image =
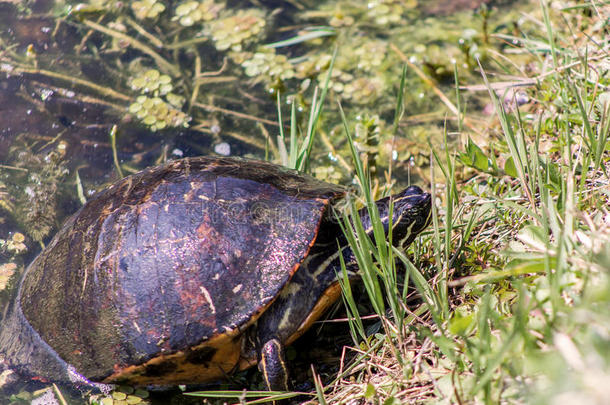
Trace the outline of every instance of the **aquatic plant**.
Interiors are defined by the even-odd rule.
[[[189,27],[201,22],[206,22],[217,18],[220,12],[225,6],[223,3],[217,3],[213,0],[206,0],[202,1],[188,1],[178,5],[175,10],[175,15],[172,20],[177,21],[182,25],[186,27]]]
[[[384,94],[387,89],[385,82],[379,77],[373,76],[375,77],[358,77],[357,79],[347,82],[343,87],[342,93],[344,97],[359,105],[366,104],[373,102]]]
[[[60,186],[68,173],[65,160],[65,143],[59,142],[58,147],[48,152],[34,153],[27,144],[27,137],[21,135],[18,141],[11,147],[10,152],[14,159],[12,163],[15,168],[28,168],[23,171],[15,170],[10,181],[6,185],[14,201],[14,210],[11,214],[30,237],[36,242],[40,242],[50,234],[57,224],[57,215],[59,196],[61,191]]]
[[[14,204],[11,201],[10,194],[7,190],[7,186],[4,182],[0,181],[0,208],[9,213],[13,212],[14,208]]]
[[[191,118],[187,115],[159,97],[150,97],[142,95],[137,97],[135,102],[130,105],[128,111],[133,114],[153,131],[161,130],[167,127],[187,127]],[[179,97],[177,97],[175,102],[179,102]]]
[[[184,97],[170,92],[173,90],[172,80],[169,75],[161,74],[157,69],[149,69],[130,79],[130,84],[131,88],[141,92],[134,102],[129,105],[128,111],[133,114],[153,131],[161,130],[167,127],[187,127],[191,118],[179,109],[184,105]]]
[[[209,32],[218,50],[222,51],[230,49],[234,51],[241,51],[245,43],[254,41],[263,31],[266,25],[264,13],[260,10],[254,9],[248,9],[246,10],[238,10],[236,14],[230,15],[211,22],[209,28]]]
[[[387,57],[388,49],[388,44],[386,41],[378,40],[369,40],[354,49],[353,55],[357,69],[369,72],[379,70],[382,64]]]
[[[159,16],[165,9],[165,5],[161,2],[157,0],[139,0],[131,3],[131,7],[133,12],[137,19],[143,20],[146,19],[153,19]]]
[[[5,290],[9,284],[9,282],[13,275],[14,275],[17,268],[17,264],[12,262],[7,262],[9,263],[4,263],[0,265],[0,291]],[[7,246],[9,245],[10,241],[5,241],[7,240],[0,239],[0,249],[5,250],[3,249],[10,250],[11,248]]]
[[[287,80],[293,78],[295,74],[294,66],[290,63],[285,55],[281,54],[277,54],[275,50],[270,48],[262,48],[253,54],[251,58],[244,61],[241,64],[245,71],[246,75],[253,77],[258,77],[268,83],[280,80]]]
[[[338,28],[343,27],[349,27],[355,23],[355,18],[351,15],[342,11],[341,5],[337,5],[333,13],[331,18],[328,22],[330,26]]]
[[[156,96],[165,95],[169,93],[173,90],[173,86],[171,82],[171,76],[164,74],[162,75],[157,69],[150,69],[133,78],[130,81],[131,88],[145,94],[150,93]]]
[[[332,55],[325,53],[318,54],[312,55],[296,65],[296,76],[301,79],[314,78],[329,68],[332,57]]]
[[[107,395],[99,394],[95,394],[90,397],[90,400],[101,405],[123,405],[127,404],[132,405],[145,405],[150,404],[149,395],[148,391],[141,389],[135,389],[129,386],[122,385],[116,387],[112,392]]]
[[[316,166],[313,170],[313,175],[317,178],[324,181],[336,183],[342,179],[343,175],[335,166],[331,165],[322,165]]]
[[[405,6],[401,0],[372,0],[367,2],[368,11],[367,14],[369,18],[371,18],[374,23],[381,26],[385,26],[389,24],[397,24],[401,22],[403,18],[402,15]],[[415,5],[418,5],[415,0]]]

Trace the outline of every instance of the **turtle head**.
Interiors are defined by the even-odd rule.
[[[420,188],[416,186],[411,186],[398,193],[393,195],[379,200],[376,203],[381,221],[387,236],[391,226],[393,246],[406,248],[425,227],[429,224],[431,216],[431,195],[425,192]],[[371,221],[369,217],[367,208],[364,208],[359,211],[363,225],[372,236]],[[390,218],[390,205],[393,204],[392,218]]]

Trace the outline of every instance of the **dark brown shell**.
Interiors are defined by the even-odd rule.
[[[95,381],[101,381],[130,367],[197,346],[205,348],[205,341],[222,341],[222,336],[236,336],[271,303],[296,270],[313,244],[329,201],[344,194],[342,189],[269,163],[231,158],[196,157],[174,161],[125,178],[95,196],[67,222],[49,245],[30,266],[20,288],[20,303],[24,316],[45,342],[82,375]]]

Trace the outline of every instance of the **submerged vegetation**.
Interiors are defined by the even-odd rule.
[[[169,157],[205,153],[228,141],[238,151],[281,162],[332,182],[353,183],[360,195],[341,220],[359,261],[365,287],[342,285],[352,347],[344,349],[339,368],[321,378],[316,364],[310,373],[316,387],[301,399],[319,403],[604,403],[610,396],[610,16],[608,1],[519,1],[514,9],[485,6],[438,19],[430,15],[439,3],[412,0],[338,1],[287,1],[278,9],[266,9],[257,1],[122,2],[93,0],[79,5],[58,2],[44,12],[57,18],[43,22],[40,38],[14,28],[15,38],[2,38],[0,71],[5,72],[7,87],[29,106],[21,111],[61,117],[50,130],[10,129],[0,140],[8,153],[0,152],[0,227],[11,230],[0,235],[0,299],[16,283],[26,251],[45,241],[70,209],[59,206],[63,197],[73,206],[118,173],[129,172]],[[436,198],[432,226],[405,254],[384,241],[377,222],[373,241],[364,236],[353,210],[365,204],[375,218],[373,201],[397,184],[426,183]],[[113,394],[93,398],[98,403],[145,402],[147,394],[123,386]],[[37,21],[39,10],[10,10],[30,25]],[[84,105],[82,118],[68,119],[74,101]],[[206,396],[250,398],[241,392],[202,393]],[[16,404],[30,400],[28,392],[11,398]],[[57,63],[57,51],[70,52],[67,60]],[[156,132],[150,139],[142,135],[142,128]],[[108,156],[100,164],[92,155]]]

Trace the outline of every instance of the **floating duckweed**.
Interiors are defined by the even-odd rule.
[[[375,100],[382,96],[384,91],[387,87],[382,77],[378,72],[385,60],[387,53],[387,45],[381,41],[366,41],[352,52],[340,55],[336,58],[329,82],[328,88],[338,93],[345,99],[349,99],[359,104],[364,104]],[[319,86],[323,87],[328,75],[328,70],[332,58],[331,55],[324,54],[316,58],[311,58],[300,63],[295,68],[296,72],[295,76],[301,79],[315,78]],[[374,72],[379,75],[369,77],[362,77],[362,71]]]
[[[316,56],[312,57],[300,63],[296,67],[296,73],[297,77],[302,79],[314,77],[318,75],[329,67],[333,56],[326,54]]]
[[[172,19],[173,21],[178,20],[181,25],[186,26],[192,26],[196,22],[200,21],[200,15],[194,13],[200,5],[200,3],[196,1],[188,1],[177,6],[175,10],[175,15]]]
[[[251,9],[247,10],[239,10],[235,15],[220,19],[212,22],[210,30],[212,38],[215,42],[216,48],[220,51],[230,49],[237,51],[241,51],[244,43],[249,40],[253,39],[262,32],[266,24],[263,13],[260,10]]]
[[[383,26],[389,24],[394,24],[399,23],[402,19],[402,13],[405,6],[398,0],[371,0],[368,4],[368,16],[378,25]]]
[[[344,91],[346,84],[350,83],[354,80],[354,76],[347,72],[341,70],[335,67],[332,72],[328,87],[336,92],[341,93]],[[326,71],[321,74],[317,78],[321,88],[324,86],[328,73],[328,71]]]
[[[122,9],[125,5],[123,1],[119,0],[89,0],[85,3],[80,3],[75,5],[72,10],[72,13],[79,14],[98,13],[102,11],[113,11],[115,12]]]
[[[179,109],[184,105],[185,99],[183,96],[177,95],[173,93],[168,93],[165,97],[168,103],[173,106]]]
[[[334,166],[330,165],[328,166],[317,166],[313,171],[314,176],[319,179],[325,181],[332,182],[336,183],[342,181],[342,175]]]
[[[257,76],[262,76],[270,82],[278,79],[281,80],[285,80],[293,78],[295,74],[294,68],[285,55],[277,54],[274,49],[265,49],[255,53],[251,58],[243,62],[242,65],[247,75],[252,77]]]
[[[124,386],[120,386],[114,390],[111,394],[106,396],[99,395],[93,395],[90,399],[90,401],[105,405],[137,405],[135,404],[145,405],[150,403],[146,399],[149,395],[148,391],[140,389],[134,390],[134,387]]]
[[[135,114],[145,125],[149,126],[152,131],[163,129],[167,127],[175,127],[182,126],[187,127],[190,117],[185,114],[160,98],[156,97],[139,96],[136,101],[129,106],[129,112]]]
[[[237,52],[235,51],[227,51],[226,54],[229,59],[234,63],[237,65],[242,65],[245,61],[250,59],[251,58],[253,54],[252,52],[242,51]]]
[[[366,165],[369,171],[373,174],[377,172],[377,162],[380,149],[379,145],[380,141],[381,127],[381,121],[378,115],[370,116],[366,114],[363,116],[359,116],[354,129],[355,146],[362,160]]]
[[[17,268],[17,264],[9,262],[4,264],[0,265],[0,291],[5,290],[8,285],[11,278],[15,272]],[[2,240],[0,240],[1,245]]]
[[[385,87],[383,80],[378,77],[360,77],[345,84],[343,88],[343,96],[358,104],[367,104],[377,99],[383,94]]]
[[[212,0],[205,0],[201,2],[197,1],[188,1],[177,6],[175,10],[175,17],[173,17],[173,21],[178,20],[180,24],[187,27],[199,22],[205,22],[210,21],[218,17],[219,12],[224,8],[224,4],[217,4]]]
[[[354,50],[354,54],[357,59],[357,68],[367,71],[373,71],[379,69],[387,54],[387,42],[376,40],[378,41],[371,41],[367,42],[362,46]]]
[[[131,386],[127,385],[122,385],[116,388],[115,387],[115,391],[121,392],[127,394],[133,394],[135,390],[135,388]]]
[[[127,398],[127,394],[123,392],[118,391],[114,391],[112,394],[112,398],[116,400],[124,400]]]
[[[155,95],[164,95],[170,92],[173,88],[170,76],[166,75],[161,75],[159,71],[154,69],[151,69],[132,79],[130,83],[132,89],[136,90],[140,90],[144,93],[151,93]]]
[[[0,238],[0,247],[3,252],[9,253],[13,255],[17,255],[23,253],[27,251],[27,247],[24,242],[25,242],[25,236],[18,232],[13,235],[14,236],[10,239],[5,240]]]
[[[140,96],[129,107],[129,111],[137,116],[144,124],[148,126],[154,131],[168,127],[187,126],[191,118],[179,110],[184,103],[184,97],[169,92],[173,89],[170,76],[163,75],[158,71],[154,69],[150,69],[131,80],[131,87],[135,90],[139,90],[143,93],[150,93],[155,97]],[[165,96],[165,100],[158,96]]]
[[[132,10],[137,19],[142,20],[148,18],[155,18],[161,13],[165,10],[165,5],[160,2],[156,0],[142,0],[140,1],[136,1],[131,4]]]
[[[355,20],[351,15],[347,15],[338,8],[337,8],[333,14],[333,15],[329,22],[329,25],[337,28],[341,27],[350,26],[354,24]]]
[[[143,399],[145,399],[149,397],[149,392],[143,389],[139,388],[135,390],[134,395],[139,397]]]
[[[8,212],[13,212],[14,208],[14,206],[10,199],[10,195],[11,194],[6,191],[7,187],[4,183],[0,181],[0,209],[2,209]]]
[[[436,79],[441,80],[453,77],[454,73],[454,61],[457,60],[463,59],[458,48],[446,46],[442,48],[435,44],[432,44],[427,46],[421,56],[423,63],[423,68],[426,73]]]
[[[139,404],[143,402],[143,399],[139,397],[132,395],[128,395],[126,399],[127,404]]]

